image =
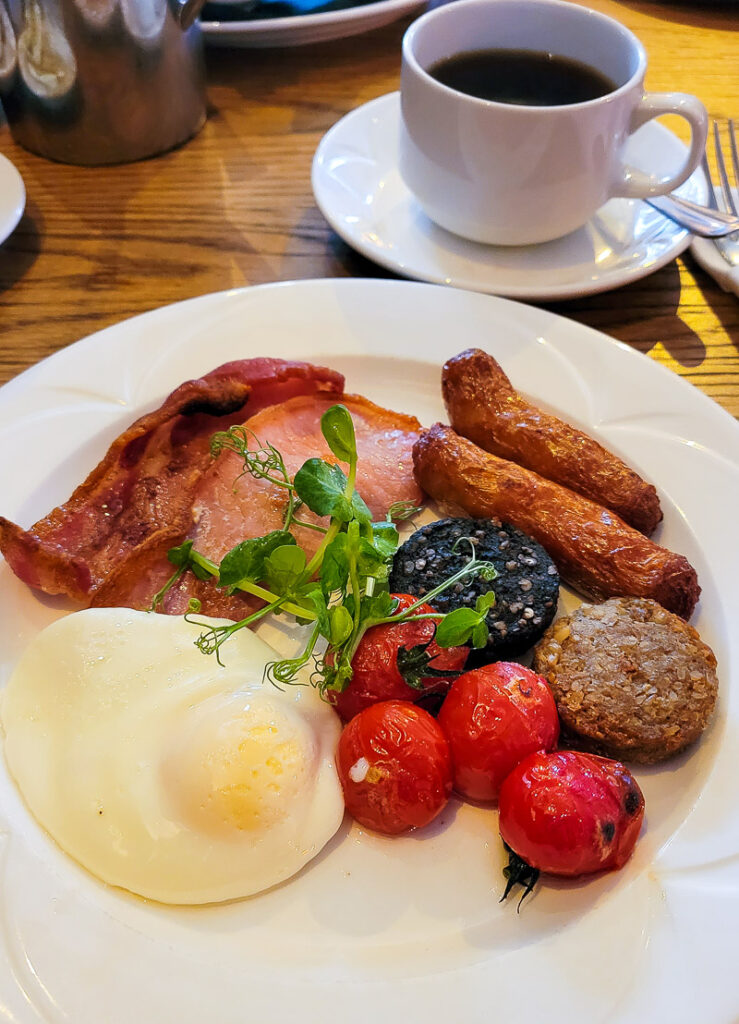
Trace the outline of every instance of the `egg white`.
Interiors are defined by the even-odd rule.
[[[276,653],[247,628],[236,633],[222,649],[225,668],[193,646],[201,629],[179,617],[103,608],[80,611],[56,621],[37,636],[19,661],[3,697],[2,714],[7,765],[32,813],[63,849],[102,881],[164,903],[189,904],[222,901],[254,894],[293,875],[321,850],[340,826],[344,808],[333,756],[340,729],[338,718],[310,686],[291,686],[282,691],[262,679],[265,665]]]

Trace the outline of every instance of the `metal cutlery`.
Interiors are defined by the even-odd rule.
[[[676,195],[667,195],[644,200],[650,205],[678,224],[688,229],[691,233],[703,237],[716,239],[730,234],[739,230],[739,217],[727,214],[713,207],[706,207]]]
[[[718,202],[707,159],[704,152],[701,166],[705,176],[709,195],[709,203],[707,207],[675,195],[656,197],[646,200],[649,204],[677,223],[699,236],[715,239],[719,249],[727,260],[734,266],[739,266],[739,214],[727,170],[727,161],[733,166],[734,188],[739,187],[739,155],[734,121],[730,118],[727,124],[730,156],[727,160],[722,149],[720,127],[717,121],[713,121],[713,139],[723,204]],[[730,238],[736,234],[736,239]]]
[[[735,215],[739,204],[739,158],[735,120],[729,119],[723,132],[718,122],[714,121],[712,134],[714,143],[715,159],[718,175],[712,179],[707,162],[704,156],[703,169],[708,184],[709,200],[716,212]],[[691,252],[702,268],[708,272],[725,291],[732,292],[739,297],[739,230],[727,236],[711,239],[697,237],[692,240]],[[722,134],[725,141],[723,147],[721,139]]]
[[[739,158],[734,119],[729,119],[727,125],[729,159],[732,167],[733,187],[727,171],[727,160],[722,146],[720,129],[717,121],[713,121],[713,139],[723,207],[727,213],[737,216],[737,206],[733,191],[739,189]],[[739,228],[728,236],[716,240],[715,244],[724,259],[733,267],[739,267]],[[711,177],[706,156],[704,153],[702,167],[708,184],[710,201],[713,208],[718,211],[722,208],[717,197],[717,192]]]

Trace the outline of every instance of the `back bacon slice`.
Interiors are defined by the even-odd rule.
[[[193,503],[194,528],[190,534],[198,551],[215,561],[219,560],[234,546],[246,537],[260,536],[282,527],[285,499],[278,486],[242,474],[243,465],[239,455],[224,451],[208,469],[197,488]],[[356,486],[376,520],[384,518],[391,504],[397,500],[419,505],[423,495],[413,477],[412,450],[421,429],[417,418],[381,408],[362,396],[342,395],[341,402],[351,414],[355,430],[358,458]],[[308,458],[318,457],[329,463],[337,463],[321,433],[321,416],[336,400],[321,394],[297,397],[253,415],[243,426],[262,442],[271,444],[282,453],[288,474],[292,477]],[[310,558],[323,536],[314,530],[298,526],[292,532]],[[321,519],[302,507],[297,515],[300,520],[320,524]]]

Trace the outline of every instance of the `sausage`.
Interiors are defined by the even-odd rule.
[[[656,490],[618,458],[585,433],[528,403],[513,387],[501,367],[491,355],[479,349],[469,349],[448,360],[443,369],[442,389],[451,424],[456,431],[490,453],[519,464],[608,508],[629,524],[647,535],[652,533],[663,516]]]
[[[599,600],[617,596],[651,597],[667,609],[688,620],[701,594],[696,572],[686,558],[655,544],[606,508],[524,468],[486,452],[440,423],[421,434],[413,449],[414,467],[418,484],[434,499],[455,503],[473,517],[496,517],[511,523],[537,540],[553,558],[563,580],[585,595]]]

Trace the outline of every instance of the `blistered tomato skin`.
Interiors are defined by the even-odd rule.
[[[329,691],[327,696],[345,722],[372,704],[386,700],[402,700],[414,702],[429,692],[445,692],[458,672],[463,669],[469,650],[466,646],[444,649],[437,646],[433,639],[436,624],[432,618],[396,624],[385,624],[370,628],[361,640],[352,660],[353,675],[347,688],[340,693]],[[398,649],[403,647],[408,649],[428,643],[427,653],[431,658],[431,667],[439,672],[450,671],[449,678],[430,676],[422,680],[422,689],[411,687],[405,682],[397,666]],[[399,598],[398,610],[403,611],[416,601],[414,596],[400,594],[392,596]],[[435,610],[427,603],[418,608],[419,613],[432,614]]]
[[[408,702],[388,701],[374,704],[354,717],[345,727],[338,743],[336,761],[347,810],[363,826],[388,835],[393,835],[429,824],[446,805],[452,789],[452,768],[448,743],[436,721],[428,712]]]
[[[518,763],[533,752],[554,750],[559,736],[559,721],[555,703],[546,681],[540,676],[516,663],[499,662],[465,673],[454,682],[438,715],[438,720],[449,741],[453,760],[455,789],[467,798],[478,801],[492,801],[497,799],[503,780]]]
[[[623,764],[599,756],[570,751],[534,755],[519,763],[502,785],[499,802],[499,822],[502,839],[528,864],[544,872],[562,876],[574,876],[621,868],[631,855],[640,831],[644,814],[644,799],[638,784]]]

